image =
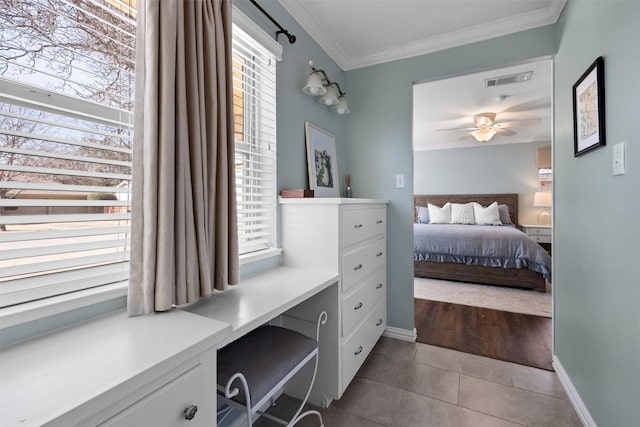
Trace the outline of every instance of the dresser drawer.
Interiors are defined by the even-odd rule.
[[[386,299],[382,299],[374,308],[372,312],[367,316],[365,320],[352,334],[343,344],[342,363],[343,367],[342,374],[342,380],[343,390],[346,388],[366,359],[366,358],[383,332],[386,326]]]
[[[380,266],[386,263],[386,239],[380,239],[366,246],[352,252],[345,254],[342,261],[342,276],[343,274],[342,291],[344,292],[348,290],[358,283]]]
[[[345,210],[342,215],[343,221],[342,225],[343,227],[343,246],[348,246],[386,232],[386,208],[375,208],[377,209],[357,210]]]
[[[345,297],[342,307],[343,314],[342,335],[347,336],[354,326],[362,320],[366,315],[370,313],[377,301],[381,298],[386,295],[386,271],[383,267],[350,294]]]

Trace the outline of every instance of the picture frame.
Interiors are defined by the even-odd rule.
[[[573,117],[574,139],[574,158],[582,155],[606,144],[605,125],[605,99],[604,76],[604,57],[598,57],[576,82],[573,86]]]
[[[338,165],[337,161],[335,140],[334,136],[309,122],[305,122],[305,133],[307,153],[307,160],[310,189],[314,190],[315,197],[339,197]]]

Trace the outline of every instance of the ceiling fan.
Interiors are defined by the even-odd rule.
[[[459,139],[463,139],[472,136],[479,142],[487,142],[494,136],[497,134],[505,136],[511,136],[517,134],[509,128],[534,124],[541,122],[540,118],[533,118],[521,120],[513,120],[495,123],[496,113],[488,112],[473,115],[474,127],[443,129],[437,129],[440,131],[462,130],[466,130],[470,131]]]

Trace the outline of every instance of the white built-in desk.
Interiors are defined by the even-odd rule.
[[[221,347],[237,339],[263,324],[268,322],[338,282],[338,272],[317,271],[307,268],[279,267],[251,278],[243,280],[240,285],[231,287],[227,291],[216,293],[185,308],[186,311],[230,324],[233,328],[230,336],[218,344]],[[316,318],[310,312],[307,320],[315,322]]]
[[[215,426],[216,410],[215,402],[216,344],[231,333],[230,325],[184,312],[176,311],[148,316],[130,317],[122,311],[4,348],[0,351],[0,426],[168,426]],[[185,420],[185,408],[197,409],[192,420]]]
[[[0,349],[0,426],[102,426],[119,427],[142,426],[166,427],[187,426],[216,426],[216,359],[217,349],[308,300],[325,299],[331,323],[336,324],[337,306],[337,273],[301,268],[281,267],[243,281],[240,285],[202,300],[185,309],[131,318],[123,311],[92,320]],[[338,345],[335,336],[326,340],[329,345]],[[195,412],[193,419],[185,419],[185,412]],[[317,319],[316,312],[301,316]]]

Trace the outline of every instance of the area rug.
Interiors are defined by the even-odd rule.
[[[499,286],[494,286],[415,277],[414,282],[414,297],[416,298],[488,308],[516,313],[530,314],[538,316],[551,317],[552,313],[551,304],[551,290],[549,284],[546,293]]]
[[[553,371],[551,346],[552,336],[552,323],[551,318],[464,305],[415,298],[414,302],[415,324],[417,331],[417,341],[423,343],[510,362]]]

